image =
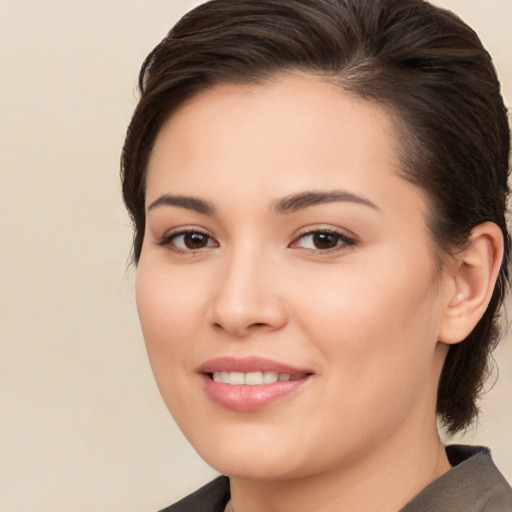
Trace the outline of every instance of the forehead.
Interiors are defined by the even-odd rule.
[[[299,180],[300,171],[307,165],[317,166],[318,178],[322,177],[321,169],[352,167],[355,173],[364,174],[377,160],[389,169],[398,170],[397,144],[393,122],[383,107],[350,94],[339,87],[311,75],[283,75],[258,85],[244,85],[222,84],[201,92],[179,107],[164,125],[156,140],[148,167],[149,185],[157,170],[164,168],[178,180],[181,169],[187,168],[186,179],[192,179],[199,170],[203,180],[220,170],[235,169],[246,178],[273,170],[274,178],[295,176]]]

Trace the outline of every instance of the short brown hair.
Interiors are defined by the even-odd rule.
[[[506,112],[492,60],[473,30],[452,13],[420,0],[211,0],[187,14],[149,55],[142,66],[139,79],[141,97],[129,127],[122,155],[123,197],[134,224],[134,261],[140,257],[145,225],[145,180],[147,163],[155,140],[163,124],[178,106],[199,92],[219,83],[257,83],[284,71],[305,71],[335,82],[342,88],[359,96],[385,105],[393,115],[401,135],[401,155],[404,177],[425,191],[429,199],[429,228],[439,254],[450,253],[464,245],[473,227],[490,220],[501,228],[505,241],[505,256],[489,307],[471,334],[462,342],[450,347],[439,384],[438,412],[450,431],[462,430],[477,414],[476,400],[485,380],[489,356],[498,338],[497,317],[507,289],[510,240],[505,218],[508,193],[510,132]]]

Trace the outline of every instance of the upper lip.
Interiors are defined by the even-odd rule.
[[[311,372],[307,370],[294,367],[284,363],[270,359],[253,356],[240,358],[229,356],[224,357],[220,357],[209,360],[202,364],[198,369],[198,373],[209,373],[226,371],[229,372],[241,372],[246,373],[260,371],[274,371],[280,373],[284,373],[292,375],[303,374],[310,374]]]

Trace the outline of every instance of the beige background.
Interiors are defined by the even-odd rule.
[[[163,507],[214,475],[187,445],[161,402],[149,371],[134,305],[134,270],[126,267],[130,244],[130,227],[119,197],[118,162],[125,129],[136,101],[136,75],[143,58],[181,14],[197,3],[189,0],[0,0],[0,333],[0,509],[4,512],[57,512],[67,510],[78,512],[151,512]],[[438,3],[453,8],[475,27],[496,59],[508,104],[512,103],[511,0],[443,0]],[[480,426],[473,438],[494,448],[496,462],[512,481],[512,410],[512,351],[510,342],[496,355],[502,375],[484,402]]]

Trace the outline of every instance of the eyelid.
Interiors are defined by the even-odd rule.
[[[338,237],[342,242],[331,248],[327,249],[315,249],[303,248],[303,249],[320,253],[328,253],[342,250],[350,246],[356,245],[358,242],[358,238],[354,234],[343,229],[330,226],[323,226],[310,226],[303,228],[294,236],[293,240],[288,247],[295,248],[300,240],[312,235],[324,233],[331,234]]]
[[[171,250],[180,253],[194,253],[210,247],[218,247],[219,245],[218,241],[206,229],[194,226],[180,226],[182,227],[177,227],[165,232],[155,243],[155,245],[167,247]],[[182,249],[172,244],[173,240],[180,236],[191,234],[195,234],[197,233],[207,237],[209,240],[214,242],[214,244],[209,244],[203,248],[193,249]]]

